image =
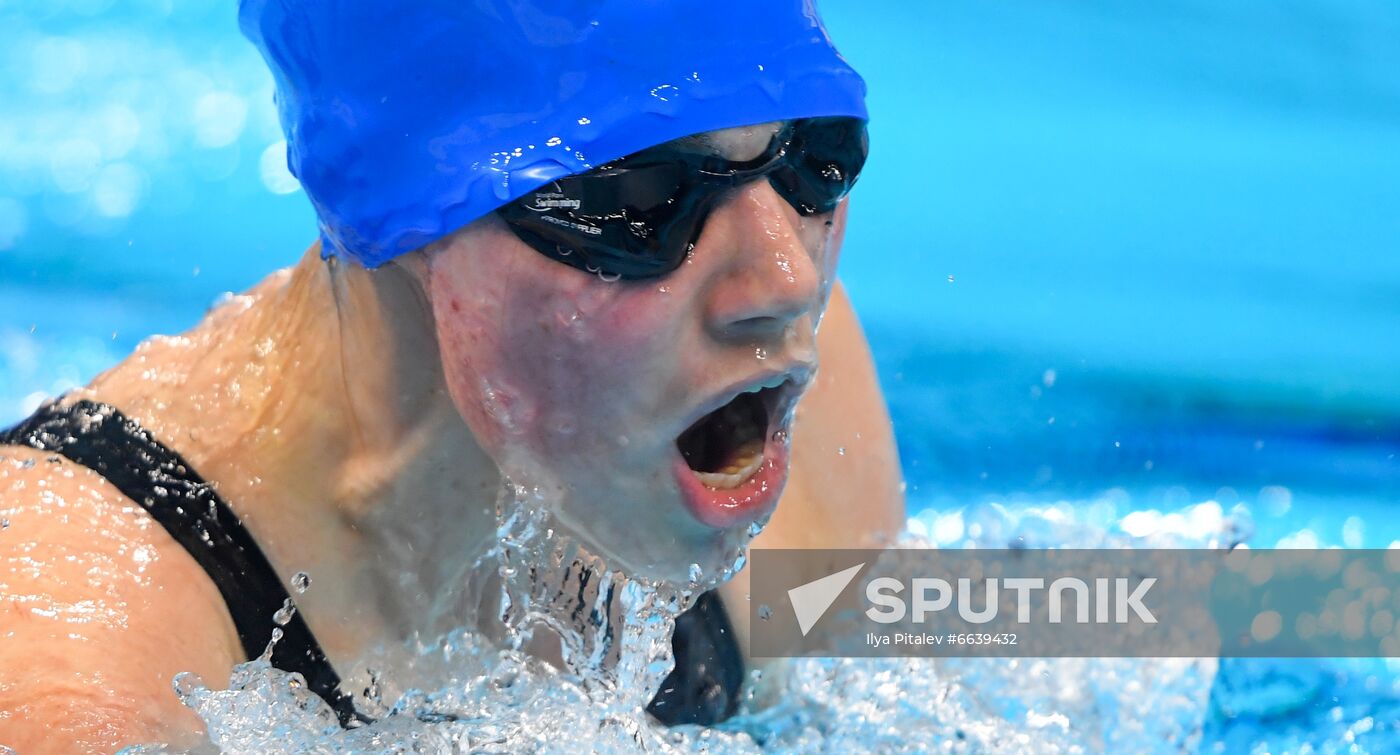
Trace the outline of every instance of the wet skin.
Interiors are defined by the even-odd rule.
[[[489,455],[514,481],[560,490],[564,522],[618,562],[640,573],[684,581],[690,562],[712,571],[749,524],[770,515],[788,471],[782,443],[769,443],[768,454],[776,462],[761,489],[707,497],[681,459],[676,440],[691,424],[752,386],[786,379],[789,404],[807,387],[817,363],[816,328],[830,293],[844,220],[828,216],[803,218],[764,181],[738,189],[707,222],[693,254],[677,271],[658,280],[605,282],[536,254],[524,253],[500,222],[481,222],[427,252],[427,273],[447,386],[457,407]],[[725,144],[738,160],[756,156],[768,145],[772,129],[756,129]],[[777,407],[768,435],[787,431],[786,406]],[[637,533],[669,533],[652,543]]]
[[[805,382],[820,353],[822,364],[792,426],[791,479],[760,546],[857,546],[872,543],[903,525],[893,440],[863,337],[842,294],[831,295],[844,215],[803,220],[764,182],[739,188],[714,211],[689,262],[668,278],[638,283],[608,283],[537,255],[490,217],[379,272],[323,263],[315,253],[214,313],[185,336],[151,341],[77,395],[114,403],[192,461],[238,512],[281,574],[309,571],[314,583],[297,603],[334,663],[353,683],[368,648],[450,628],[461,610],[460,575],[492,543],[494,502],[502,472],[566,499],[560,518],[617,561],[644,573],[679,576],[694,562],[714,570],[751,520],[765,518],[779,492],[723,522],[707,521],[685,497],[675,439],[702,411],[751,383],[780,374]],[[191,669],[219,687],[242,652],[220,597],[199,566],[158,526],[93,472],[28,449],[0,449],[0,507],[11,526],[0,535],[0,741],[26,752],[100,750],[140,741],[182,741],[199,728],[169,690],[173,674]],[[723,590],[731,615],[742,627],[748,614],[742,574]],[[715,143],[737,157],[764,139],[737,129]],[[832,305],[818,338],[816,326],[830,298]]]

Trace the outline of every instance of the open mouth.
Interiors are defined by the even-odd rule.
[[[782,388],[778,386],[742,393],[725,405],[703,417],[678,437],[677,445],[686,463],[704,485],[715,490],[728,490],[736,488],[751,478],[763,466],[765,446]]]

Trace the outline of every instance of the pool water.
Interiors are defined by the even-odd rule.
[[[966,545],[973,520],[1002,517],[1002,536],[1030,535],[1054,544],[1123,537],[1140,544],[1165,536],[1204,546],[1228,523],[1248,529],[1252,546],[1390,547],[1400,537],[1400,212],[1400,45],[1400,8],[1380,0],[1229,6],[1198,0],[1109,8],[1076,0],[1013,0],[990,7],[878,0],[821,2],[833,36],[871,84],[873,158],[854,199],[842,274],[867,328],[900,441],[914,535],[948,546]],[[219,298],[296,259],[314,237],[310,208],[287,172],[267,72],[234,27],[232,4],[218,0],[21,0],[0,5],[0,258],[0,423],[8,423],[123,357],[144,337],[189,328]],[[887,748],[882,732],[921,732],[913,750],[944,746],[1015,750],[1022,735],[1046,746],[1218,751],[1400,750],[1400,672],[1388,661],[1210,661],[1167,671],[1149,660],[1029,669],[1006,663],[968,669],[964,687],[929,665],[811,664],[789,680],[796,719],[826,716],[823,726],[767,721],[773,741],[838,751]],[[857,701],[911,699],[927,700],[867,726],[850,713]],[[1057,711],[1047,687],[1089,675],[1090,685]],[[570,693],[544,680],[521,700],[558,703]],[[706,735],[742,750],[752,736]],[[1152,693],[1135,684],[1155,677],[1173,681]],[[1013,679],[1024,695],[997,696]],[[274,684],[252,670],[249,685]]]

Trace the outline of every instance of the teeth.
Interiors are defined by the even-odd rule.
[[[726,490],[736,488],[754,475],[761,467],[764,460],[763,451],[765,442],[761,439],[754,439],[739,449],[734,462],[718,472],[713,473],[695,472],[697,478],[705,485],[713,489]]]
[[[757,393],[765,389],[771,389],[780,387],[787,381],[787,377],[783,375],[779,375],[771,378],[744,391],[746,393]]]

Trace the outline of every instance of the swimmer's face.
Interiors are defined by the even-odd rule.
[[[610,281],[547,258],[522,242],[493,214],[427,250],[427,274],[446,380],[456,406],[484,448],[514,481],[559,497],[559,518],[620,565],[645,575],[684,580],[694,563],[709,575],[726,566],[750,527],[771,515],[788,475],[788,438],[793,408],[816,368],[816,329],[832,288],[845,215],[844,205],[827,215],[802,216],[763,179],[732,190],[714,207],[687,261],[664,278]],[[754,159],[769,146],[778,124],[716,132],[685,144],[736,161]]]

